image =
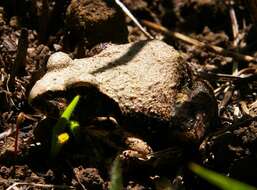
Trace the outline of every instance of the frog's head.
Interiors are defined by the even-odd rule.
[[[36,82],[31,91],[29,97],[29,102],[34,108],[38,109],[49,116],[58,118],[60,114],[64,109],[67,105],[70,100],[80,93],[81,97],[80,103],[78,107],[79,112],[83,111],[83,114],[74,114],[78,116],[81,116],[79,120],[87,119],[84,116],[91,117],[96,116],[99,114],[111,115],[116,111],[118,115],[119,110],[116,102],[112,100],[107,96],[100,91],[97,84],[94,76],[89,74],[81,75],[72,75],[72,71],[71,71],[69,66],[73,65],[73,61],[66,53],[58,52],[50,56],[47,65],[47,72],[42,79]]]

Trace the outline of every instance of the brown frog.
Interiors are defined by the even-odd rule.
[[[47,66],[48,70],[44,77],[35,84],[30,93],[29,100],[32,105],[37,108],[57,117],[59,113],[65,106],[65,100],[69,101],[77,94],[81,94],[81,100],[74,116],[83,126],[90,126],[96,118],[104,118],[108,121],[113,120],[114,125],[121,126],[122,130],[127,134],[125,140],[129,147],[133,147],[140,153],[135,157],[141,157],[146,160],[146,154],[152,154],[152,150],[157,151],[168,148],[174,144],[198,144],[209,130],[216,124],[217,118],[217,105],[210,86],[205,82],[193,76],[191,70],[179,52],[177,52],[174,48],[159,40],[150,40],[120,45],[110,45],[100,53],[90,58],[78,59],[72,60],[67,54],[60,52],[55,53],[49,58]],[[145,142],[150,143],[150,148]],[[140,147],[136,146],[141,143]],[[112,141],[114,138],[108,139]]]

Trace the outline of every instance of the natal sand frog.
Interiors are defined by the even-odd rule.
[[[34,106],[51,114],[58,113],[60,109],[65,101],[58,101],[64,99],[69,101],[77,94],[81,94],[82,98],[79,106],[75,115],[76,119],[83,125],[86,125],[96,118],[110,117],[115,119],[118,124],[125,130],[137,135],[149,143],[154,150],[160,150],[168,147],[173,143],[196,144],[200,142],[206,133],[212,126],[216,124],[217,116],[217,105],[211,89],[207,83],[194,77],[188,65],[183,59],[180,53],[172,47],[161,41],[155,40],[149,41],[142,41],[120,45],[110,45],[100,53],[90,58],[76,59],[72,60],[67,54],[60,52],[55,53],[49,58],[47,66],[47,73],[36,83],[32,89],[29,97],[30,103]]]

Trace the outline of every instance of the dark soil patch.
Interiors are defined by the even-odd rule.
[[[107,42],[122,43],[146,39],[139,29],[132,23],[112,1],[95,1],[85,0],[81,1],[29,0],[0,1],[0,189],[6,189],[18,181],[17,187],[23,186],[32,189],[39,189],[50,188],[49,184],[56,185],[56,189],[72,187],[76,189],[108,189],[110,181],[110,167],[115,156],[112,147],[108,144],[104,144],[99,140],[88,139],[89,144],[68,144],[53,163],[49,159],[49,150],[51,135],[51,128],[58,118],[49,118],[45,119],[43,113],[33,109],[28,102],[28,95],[33,85],[45,73],[47,58],[56,51],[64,51],[74,58],[94,55],[102,50]],[[210,135],[209,134],[199,147],[181,152],[175,149],[169,152],[161,161],[157,159],[158,167],[148,164],[143,164],[131,161],[129,170],[124,166],[124,189],[161,189],[161,180],[165,179],[179,189],[216,189],[189,172],[187,168],[188,162],[196,162],[206,167],[248,183],[257,187],[256,179],[257,175],[257,125],[256,121],[257,113],[257,69],[256,62],[245,62],[215,54],[181,42],[153,31],[149,31],[153,35],[157,36],[184,53],[195,74],[209,81],[213,88],[219,107],[219,123]],[[232,5],[219,0],[211,1],[202,0],[190,1],[143,0],[137,1],[125,0],[123,1],[139,20],[145,19],[157,22],[174,31],[180,32],[207,43],[245,54],[256,55],[255,45],[257,40],[255,33],[256,25],[252,19],[252,13],[244,3],[239,1],[233,1]],[[233,36],[231,20],[231,10],[235,10],[239,32],[237,36]],[[19,58],[18,54],[28,45],[26,57]],[[232,73],[232,65],[238,63],[238,72]],[[18,140],[18,150],[15,152],[15,140]],[[21,41],[22,33],[25,33],[25,40]],[[97,156],[102,158],[100,163],[96,161]],[[94,149],[101,150],[100,155]],[[84,145],[83,153],[79,152]],[[45,130],[40,130],[43,125]],[[18,42],[23,45],[20,48]],[[114,139],[118,136],[113,134]]]

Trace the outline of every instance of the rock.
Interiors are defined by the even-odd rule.
[[[98,44],[96,43],[104,42],[123,43],[127,42],[128,37],[128,33],[127,28],[125,22],[125,18],[122,11],[116,4],[114,1],[102,0],[72,0],[70,4],[67,9],[66,16],[66,22],[68,27],[71,31],[74,39],[79,42],[84,39],[87,43],[88,46],[92,46]]]

